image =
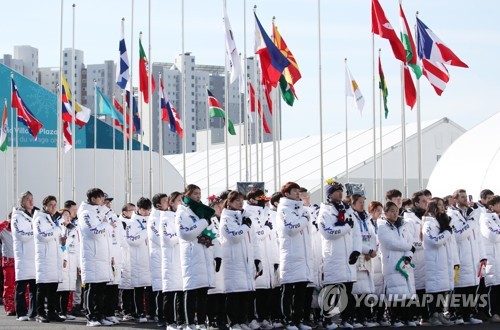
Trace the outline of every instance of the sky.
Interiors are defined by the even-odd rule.
[[[422,120],[447,117],[468,129],[485,120],[500,110],[500,98],[496,97],[500,89],[498,54],[500,50],[500,22],[496,16],[500,9],[500,1],[487,0],[473,3],[465,0],[407,0],[402,3],[411,27],[415,25],[415,13],[419,10],[419,18],[468,65],[468,69],[449,67],[450,81],[442,96],[437,96],[424,76],[420,83]],[[365,106],[362,114],[355,110],[351,98],[347,102],[349,130],[369,128],[372,124],[373,92],[371,15],[371,0],[320,0],[322,101],[324,134],[344,131],[346,104],[345,94],[344,59],[348,58],[348,65],[365,98]],[[295,86],[299,99],[292,108],[282,103],[283,137],[288,138],[319,134],[320,83],[319,72],[318,0],[227,0],[227,9],[238,51],[244,54],[246,41],[246,55],[252,57],[254,48],[254,31],[253,6],[257,5],[257,15],[265,28],[270,34],[272,17],[276,16],[276,24],[298,63],[303,77]],[[84,64],[95,64],[119,59],[118,46],[121,18],[125,18],[125,34],[129,54],[132,49],[131,38],[132,0],[65,0],[63,8],[63,48],[70,48],[72,44],[72,3],[76,4],[75,35],[75,47],[84,51]],[[0,54],[13,54],[14,45],[30,45],[39,49],[39,67],[59,66],[59,53],[61,0],[27,0],[3,1],[1,5],[3,15],[0,21]],[[151,58],[153,62],[173,62],[176,56],[182,52],[182,0],[151,0],[151,35],[148,34],[148,0],[134,0],[133,61],[136,69],[138,60],[138,33],[143,30],[143,45],[147,49],[151,37]],[[197,64],[224,65],[225,54],[222,16],[223,0],[184,0],[184,50],[195,56]],[[389,91],[389,117],[383,124],[391,125],[401,123],[400,62],[393,57],[388,41],[375,35],[374,48],[382,50],[382,61]],[[398,0],[379,0],[395,30],[399,33]],[[416,110],[405,109],[407,122],[416,122]],[[378,126],[379,92],[376,88],[375,98]],[[244,10],[246,6],[246,38],[245,37]],[[138,85],[136,72],[133,85]]]

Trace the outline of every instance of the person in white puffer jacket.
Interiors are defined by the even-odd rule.
[[[413,206],[403,212],[403,218],[410,225],[409,227],[412,232],[413,240],[413,245],[415,248],[415,252],[413,255],[412,262],[415,266],[414,273],[416,292],[419,303],[418,307],[413,309],[413,313],[412,314],[414,319],[420,319],[420,324],[423,325],[428,321],[429,315],[425,298],[425,261],[423,247],[423,241],[422,228],[423,226],[422,217],[426,210],[428,201],[423,191],[414,192],[411,199]]]
[[[111,258],[111,242],[110,237],[113,226],[104,215],[102,206],[104,202],[104,192],[98,188],[92,188],[87,191],[87,201],[82,202],[77,212],[79,221],[78,229],[81,240],[81,247],[80,251],[81,265],[82,281],[85,285],[85,308],[88,321],[86,325],[91,326],[109,325],[113,324],[105,319],[105,293],[107,283],[113,280]]]
[[[153,293],[157,318],[159,327],[166,327],[165,318],[163,312],[163,304],[162,277],[161,264],[162,260],[161,245],[161,231],[160,224],[161,212],[167,211],[169,206],[168,199],[168,195],[164,193],[158,193],[153,196],[152,201],[153,207],[150,214],[147,225],[148,244],[149,248],[150,267]]]
[[[467,194],[464,189],[458,189],[453,195],[456,201],[456,205],[450,206],[446,212],[451,219],[451,224],[457,245],[460,265],[458,273],[458,280],[455,284],[454,297],[457,301],[456,316],[455,324],[460,324],[465,322],[473,324],[479,324],[483,322],[475,317],[475,306],[463,300],[471,297],[475,298],[480,279],[483,274],[483,270],[486,265],[487,260],[482,241],[479,226],[479,222],[481,211],[479,207],[474,203],[469,203]]]
[[[136,210],[135,204],[131,203],[126,203],[122,208],[121,214],[119,218],[123,229],[123,239],[125,243],[121,248],[122,263],[121,274],[121,282],[118,287],[121,291],[122,304],[121,308],[123,313],[123,321],[129,321],[134,319],[135,308],[134,297],[134,289],[133,289],[130,276],[131,272],[130,258],[129,247],[126,238],[126,233],[125,231],[130,221],[131,217]]]
[[[163,311],[167,325],[167,330],[175,330],[183,324],[184,316],[182,282],[182,278],[180,256],[180,248],[175,221],[175,213],[178,207],[182,202],[182,194],[179,192],[172,192],[168,199],[169,206],[167,211],[160,212],[161,245],[162,253],[162,262],[161,266],[162,276],[162,289],[164,296],[163,307]]]
[[[60,246],[61,242],[61,230],[58,223],[54,223],[53,216],[56,214],[57,200],[55,196],[49,195],[43,198],[43,211],[35,211],[33,219],[34,223],[35,251],[36,278],[37,286],[37,321],[45,323],[52,321],[61,322],[65,320],[57,314],[58,307],[57,294],[58,283],[62,282],[62,259]],[[47,300],[47,313],[45,310],[45,300]]]
[[[303,324],[304,302],[308,283],[312,278],[310,230],[309,229],[309,216],[300,199],[300,186],[296,183],[292,182],[288,182],[281,189],[282,197],[278,205],[276,222],[279,241],[280,271],[280,278],[282,298],[282,313],[284,316],[287,330],[309,330],[312,328]]]
[[[452,291],[454,286],[455,267],[459,267],[459,264],[455,241],[450,224],[450,220],[446,213],[443,199],[439,198],[433,198],[428,204],[424,217],[422,218],[423,224],[423,241],[425,268],[425,286],[426,294],[431,298],[428,305],[430,318],[429,321],[432,326],[443,325],[450,325],[454,323],[443,316],[443,304],[446,300],[446,295]]]
[[[355,219],[352,208],[342,200],[344,187],[343,185],[330,179],[325,188],[325,196],[326,202],[321,204],[318,218],[319,228],[322,238],[322,245],[323,267],[324,278],[323,282],[324,286],[340,285],[345,289],[347,301],[342,304],[347,307],[341,312],[341,325],[344,327],[353,327],[354,316],[355,312],[355,301],[352,292],[353,283],[356,281],[356,271],[355,264],[359,255],[361,254],[362,243],[358,221],[354,221]],[[327,329],[333,329],[337,326],[332,320],[328,320]]]
[[[281,192],[275,192],[270,199],[270,206],[268,210],[268,221],[274,226],[273,235],[271,235],[271,243],[270,247],[274,262],[273,267],[274,265],[273,281],[274,285],[271,291],[270,304],[270,315],[273,328],[279,328],[283,327],[282,321],[281,302],[281,286],[279,278],[279,244],[276,219],[277,217],[277,207],[282,196]]]
[[[415,295],[415,290],[413,270],[411,266],[411,258],[415,249],[412,244],[413,237],[412,232],[402,218],[398,216],[399,210],[396,204],[392,202],[387,202],[384,209],[385,215],[385,221],[378,226],[378,233],[379,245],[382,255],[382,267],[386,288],[385,292],[387,300],[391,303],[391,321],[393,326],[398,327],[404,326],[404,323],[409,326],[417,326],[411,319],[411,312],[407,304],[410,299]]]
[[[33,232],[33,213],[35,209],[32,192],[26,191],[20,197],[19,207],[13,209],[12,214],[12,227],[15,265],[15,279],[16,283],[15,290],[15,308],[18,321],[27,321],[31,318],[35,318],[36,314],[36,287],[35,246]],[[29,311],[26,300],[25,294],[29,284]]]
[[[151,286],[150,260],[149,255],[147,229],[148,218],[150,214],[152,206],[152,202],[147,198],[141,197],[137,202],[137,211],[133,213],[132,217],[126,229],[126,236],[129,247],[131,271],[131,281],[134,288],[135,314],[137,315],[139,323],[147,323],[146,311],[145,310],[144,301],[147,301],[147,291],[149,291]]]
[[[486,203],[488,210],[480,215],[480,230],[483,237],[483,242],[487,258],[487,264],[485,270],[485,284],[488,289],[488,297],[490,317],[490,322],[496,323],[500,322],[500,216],[500,196],[495,196]]]

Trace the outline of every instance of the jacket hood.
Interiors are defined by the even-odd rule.
[[[280,205],[290,207],[303,207],[303,201],[299,200],[300,201],[293,200],[285,197],[281,197],[280,200]]]

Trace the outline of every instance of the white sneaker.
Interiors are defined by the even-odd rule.
[[[240,328],[243,330],[252,330],[247,324],[241,323],[243,324],[239,324]]]
[[[407,321],[406,324],[407,326],[411,327],[415,327],[418,325],[413,321]]]
[[[391,326],[391,323],[388,321],[384,319],[383,319],[378,322],[380,326],[384,327],[388,327]]]
[[[363,326],[368,328],[375,327],[379,326],[379,324],[375,322],[372,322],[366,321],[362,323],[362,327]]]
[[[441,326],[442,324],[439,319],[439,314],[436,312],[432,314],[432,315],[429,319],[429,321],[430,325],[435,326]]]
[[[346,321],[341,323],[341,327],[344,328],[352,329],[353,327],[353,325]]]
[[[75,320],[76,318],[76,317],[70,314],[66,314],[68,315],[60,316],[61,317],[62,317],[66,320]]]
[[[178,328],[177,324],[173,323],[175,324],[169,324],[166,329],[167,330],[177,330]]]
[[[269,330],[273,328],[273,326],[268,320],[264,320],[264,321],[260,323],[260,328],[265,330]]]
[[[122,319],[122,321],[129,321],[134,320],[134,317],[132,315],[128,314],[126,315],[124,315]]]
[[[251,321],[248,325],[252,330],[256,330],[260,328],[260,326],[257,320],[255,319]]]
[[[298,327],[296,326],[292,323],[288,323],[285,327],[286,330],[298,330]]]
[[[114,324],[119,324],[119,319],[118,321],[117,317],[113,316],[109,317],[106,317],[106,320],[113,323]]]
[[[239,324],[235,324],[231,326],[230,325],[230,330],[240,330],[242,329]]]
[[[498,314],[494,314],[489,320],[490,322],[495,323],[500,323],[500,316]]]
[[[393,322],[392,327],[400,328],[398,327],[404,327],[404,324],[401,322],[399,321],[394,323]]]
[[[464,323],[467,324],[481,324],[483,323],[482,320],[476,319],[472,317],[469,317],[471,318]]]
[[[353,329],[354,328],[363,328],[363,325],[361,323],[355,322],[352,324]]]
[[[338,327],[338,325],[336,323],[332,322],[328,324],[327,324],[325,328],[328,330],[330,330],[337,329]]]
[[[29,317],[27,316],[19,316],[21,317],[17,317],[16,320],[19,321],[29,321]]]
[[[102,319],[99,321],[101,325],[106,326],[110,326],[114,324],[114,323],[109,321],[105,319]]]
[[[455,325],[457,325],[464,324],[465,323],[463,319],[464,318],[458,318],[453,321]]]
[[[96,327],[101,326],[101,323],[98,321],[87,321],[87,322],[86,326],[91,327]]]
[[[283,328],[283,324],[279,321],[274,321],[272,324],[273,328]]]
[[[194,324],[190,324],[185,326],[185,330],[196,330],[196,326]]]
[[[446,326],[451,325],[452,325],[455,323],[451,321],[445,317],[443,313],[439,313],[441,314],[438,314],[438,318],[439,322]]]
[[[197,329],[202,330],[207,330],[207,329],[205,324],[200,324],[202,325],[198,325],[197,328]]]
[[[312,327],[309,326],[302,323],[299,323],[298,328],[300,330],[312,330]]]
[[[146,317],[140,317],[138,320],[139,323],[147,323],[148,321]]]

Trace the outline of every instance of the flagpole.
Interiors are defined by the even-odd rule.
[[[60,38],[59,51],[60,55],[59,72],[59,87],[58,92],[57,115],[57,143],[56,147],[57,151],[57,171],[58,183],[57,181],[58,198],[60,206],[62,206],[63,193],[62,178],[62,135],[63,137],[62,128],[62,95],[63,55],[63,48],[62,44],[63,34],[63,4],[64,0],[61,0],[60,23]],[[16,141],[17,139],[17,131],[16,133]],[[17,197],[17,191],[15,195]]]
[[[126,136],[127,128],[127,109],[125,99],[125,94],[124,90],[122,90],[121,97],[121,101],[124,117],[124,122],[122,132],[122,143],[123,153],[124,175],[124,181],[125,197],[124,201],[127,202],[128,200],[128,169],[127,150],[126,146],[127,140]]]
[[[245,162],[246,168],[245,166],[246,181],[248,182],[251,176],[251,163],[249,164],[249,152],[248,148],[249,140],[249,125],[248,121],[249,117],[248,104],[248,98],[247,63],[246,40],[246,0],[243,0],[243,4],[244,8],[243,12],[244,14],[243,21],[244,29],[244,72],[245,88],[244,92],[245,116]]]
[[[5,153],[5,172],[4,176],[5,180],[5,188],[6,208],[6,212],[8,212],[9,208],[9,189],[8,162],[8,151],[6,148]],[[9,116],[9,114],[7,110],[7,100],[8,99],[4,98],[4,111],[7,112],[7,116]],[[9,139],[9,132],[7,129],[6,139]],[[11,150],[12,148],[12,136],[11,138]],[[8,118],[6,123],[8,127]],[[10,126],[11,131],[12,130],[12,126]],[[12,117],[12,114],[10,114],[10,117]],[[7,144],[8,146],[8,142],[7,140]]]
[[[350,178],[349,177],[349,162],[348,137],[348,115],[347,96],[348,92],[347,88],[347,84],[345,87],[345,142],[346,162],[346,182],[349,182]],[[345,65],[347,69],[347,58],[345,58]],[[354,99],[357,96],[353,95]]]
[[[380,125],[379,131],[380,139],[379,144],[380,142],[380,195],[381,199],[383,198],[384,194],[384,187],[383,189],[384,183],[383,162],[383,131],[382,121],[383,123],[383,113],[384,111],[382,103],[382,89],[379,88],[379,94],[380,112],[379,127]],[[380,59],[381,50],[379,47],[379,61]]]
[[[14,178],[13,182],[14,194],[14,201],[18,194],[18,148],[19,150],[18,139],[19,131],[18,122],[17,117],[18,119],[18,108],[14,108],[16,109],[16,113],[15,118],[16,116],[15,125],[15,148],[13,164],[14,164]],[[12,108],[12,92],[13,94],[12,81],[11,84],[11,111],[13,111]],[[12,71],[10,75],[11,77],[11,82],[13,79],[14,75]]]
[[[239,117],[239,181],[242,181],[242,113],[241,96],[241,92],[238,87],[238,97]],[[241,53],[239,53],[240,63],[241,61]],[[239,78],[237,79],[241,79],[241,72]],[[239,81],[239,86],[241,86],[241,84]]]
[[[97,83],[95,79],[93,80],[94,84],[94,93],[95,97],[94,114],[94,163],[93,162],[94,168],[94,187],[98,186],[97,185],[96,176],[97,171],[96,160],[97,138],[97,110],[98,106],[97,99]]]
[[[115,135],[116,133],[114,125],[114,119],[113,119],[111,127],[112,135],[113,135],[112,142],[113,146],[112,157],[112,168],[113,184],[113,196],[116,196],[116,184],[115,167],[116,169],[115,162],[115,149],[116,139]]]
[[[71,160],[72,167],[71,171],[72,175],[72,199],[76,201],[76,132],[75,128],[76,116],[76,106],[77,102],[76,98],[75,89],[76,82],[75,81],[75,22],[76,4],[73,4],[72,7],[73,18],[72,25],[72,59],[71,61],[72,67],[71,67],[72,85],[73,88],[71,88],[73,97],[73,105],[72,128],[72,137],[73,141],[72,152],[72,162]]]
[[[149,123],[149,145],[150,143],[149,150],[149,197],[152,198],[153,194],[153,125],[152,102],[152,79],[153,79],[151,51],[151,0],[149,0],[148,3],[148,95],[148,107],[149,117],[148,115]]]
[[[401,121],[402,143],[402,159],[403,181],[403,191],[404,197],[408,197],[407,167],[407,163],[406,138],[406,131],[405,108],[405,92],[404,69],[404,63],[401,63],[401,109]]]
[[[134,36],[134,0],[131,0],[131,27],[130,60],[129,64],[130,80],[129,87],[130,91],[129,108],[130,113],[129,122],[129,155],[128,159],[129,163],[128,172],[128,197],[127,202],[131,202],[133,199],[133,187],[132,183],[133,167],[133,118],[134,91],[133,82],[133,72]]]
[[[164,127],[162,119],[161,97],[160,92],[158,92],[159,98],[159,105],[158,109],[159,117],[158,115],[159,131],[159,184],[159,192],[163,192],[163,151],[163,129]],[[161,85],[162,81],[162,74],[160,71],[159,76],[159,82]]]
[[[184,25],[184,0],[181,0],[182,8],[181,7],[182,25],[182,59],[182,110],[183,130],[184,134],[183,143],[183,180],[185,187],[187,182],[186,179],[186,155],[188,132],[185,130],[187,129],[186,106],[186,74],[185,65],[186,67],[185,58],[185,51],[184,46],[185,40]]]
[[[417,75],[417,134],[417,142],[418,164],[418,182],[419,190],[424,189],[423,176],[423,163],[422,140],[422,133],[421,120],[420,85],[420,81]],[[415,37],[418,41],[418,30],[415,26]],[[417,10],[416,15],[417,19],[419,12]]]
[[[141,163],[141,196],[144,196],[145,188],[144,183],[145,179],[144,170],[144,129],[143,129],[145,126],[143,112],[143,105],[144,97],[143,95],[141,100],[141,95],[139,95],[138,100],[140,108],[139,110],[140,114],[141,122],[141,141],[140,145],[141,151],[140,149]],[[141,41],[142,37],[142,30],[139,34],[139,38]]]
[[[278,93],[277,101],[278,105],[277,118],[277,125],[276,129],[277,133],[277,149],[278,157],[277,155],[278,163],[278,188],[281,187],[281,149],[280,145],[281,135],[281,126],[282,128],[281,122],[282,106],[281,108],[282,102],[282,98],[281,98]],[[280,93],[280,91],[277,92]]]
[[[259,126],[260,132],[260,151],[261,171],[260,169],[261,177],[261,181],[264,182],[264,153],[263,151],[264,147],[263,142],[264,144],[264,132],[263,128],[264,116],[264,104],[263,100],[261,100],[261,104],[262,104],[261,108],[260,119],[260,128]],[[260,99],[262,99],[262,93],[260,93]],[[258,88],[260,89],[263,87],[261,86]],[[270,111],[272,111],[271,108]]]
[[[376,104],[375,97],[376,93],[375,86],[376,79],[375,68],[375,50],[374,39],[374,35],[372,32],[372,69],[373,77],[372,92],[372,110],[373,140],[373,192],[374,200],[378,200],[377,179],[377,166],[376,159],[377,155],[376,148]]]
[[[224,128],[225,136],[224,140],[225,142],[225,149],[226,169],[225,167],[226,173],[226,190],[230,189],[229,188],[229,155],[228,150],[229,142],[228,140],[229,136],[228,132],[229,124],[229,86],[228,71],[226,66],[224,76],[225,82],[224,87],[225,85],[225,124]],[[225,13],[227,10],[227,4],[225,0],[223,2]],[[227,56],[227,52],[225,52],[225,64],[228,60]]]
[[[275,112],[272,116],[272,125],[273,129],[272,133],[273,143],[273,172],[274,192],[278,191],[278,172],[277,155],[277,123],[278,111],[276,106],[275,108]],[[279,99],[279,90],[275,88],[274,99],[274,104],[278,105]]]
[[[206,149],[207,154],[206,158],[207,164],[207,196],[210,196],[210,159],[209,161],[210,154],[209,150],[210,146],[210,125],[209,106],[208,97],[207,97],[206,118]],[[206,85],[206,89],[208,90],[208,85]]]
[[[324,198],[324,171],[323,166],[324,168],[323,151],[323,128],[322,93],[322,76],[321,69],[322,71],[321,64],[322,66],[321,59],[321,21],[320,17],[321,13],[321,7],[320,9],[321,0],[318,0],[318,48],[319,70],[318,68],[319,74],[319,115],[320,137],[320,184],[321,194],[320,199]]]
[[[12,196],[12,201],[11,206],[14,208],[17,195],[15,193],[14,169],[15,167],[14,162],[15,164],[15,140],[14,117],[14,112],[12,107],[11,105],[10,107],[10,119],[11,123],[10,130],[10,137],[12,152],[11,157],[12,177],[12,187],[11,187],[13,195]],[[11,104],[12,106],[12,86],[11,88]],[[16,120],[17,122],[17,117]]]

